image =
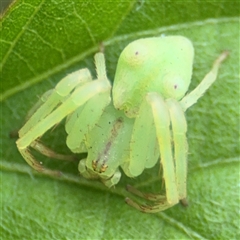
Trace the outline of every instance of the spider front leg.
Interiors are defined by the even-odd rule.
[[[27,121],[23,127],[19,131],[19,138],[16,143],[20,153],[30,166],[36,170],[47,174],[54,175],[60,175],[59,171],[53,171],[48,169],[44,169],[42,165],[39,162],[38,163],[30,152],[29,147],[31,146],[45,155],[54,157],[54,153],[49,151],[43,144],[42,147],[37,139],[43,134],[36,136],[32,133],[33,129],[38,129],[38,125],[47,117],[58,107],[61,103],[75,88],[80,86],[87,82],[92,81],[90,73],[87,69],[83,69],[70,74],[63,79],[58,83],[54,89],[47,91],[31,109],[27,115]],[[26,137],[28,135],[28,141],[23,148],[23,141]],[[43,125],[42,127],[43,133],[46,131]],[[54,125],[58,123],[56,121]]]
[[[173,138],[173,144],[175,164],[175,170],[178,194],[178,199],[186,201],[187,193],[186,180],[187,182],[187,157],[188,145],[186,136],[187,128],[187,124],[183,109],[178,101],[174,99],[168,99],[166,102],[169,111],[171,122],[171,126]]]
[[[229,53],[228,51],[224,51],[215,61],[213,64],[213,66],[209,73],[207,73],[203,80],[200,83],[195,89],[184,97],[180,102],[183,109],[185,111],[194,104],[198,101],[198,99],[202,97],[203,95],[208,89],[215,81],[217,78],[218,71],[222,62],[228,57]]]
[[[92,81],[90,73],[87,69],[83,69],[78,71],[77,71],[70,74],[64,78],[57,84],[55,88],[46,92],[42,97],[32,108],[28,113],[27,117],[27,121],[23,127],[19,130],[19,136],[20,138],[26,134],[32,128],[39,122],[51,113],[71,92],[71,91],[87,82],[88,82]]]
[[[88,100],[97,95],[105,92],[108,96],[110,102],[110,92],[111,86],[106,76],[105,67],[104,55],[100,53],[95,56],[97,72],[98,76],[98,80],[91,81],[89,70],[84,69],[71,74],[62,80],[56,87],[44,103],[37,109],[19,132],[19,138],[16,143],[19,150],[22,155],[31,167],[32,166],[35,170],[52,175],[59,175],[59,172],[43,168],[41,164],[36,161],[29,151],[29,147],[36,142],[37,139],[42,136],[45,132],[58,123],[64,118],[86,103]]]
[[[148,205],[141,205],[127,198],[125,202],[141,211],[150,213],[162,211],[178,203],[180,199],[186,199],[186,184],[187,166],[186,162],[187,148],[186,133],[187,127],[185,117],[182,109],[178,102],[174,100],[170,100],[166,103],[160,95],[156,93],[150,93],[146,95],[147,104],[142,105],[140,109],[139,115],[144,114],[150,106],[156,130],[156,134],[160,150],[161,162],[163,169],[163,175],[165,182],[166,196],[156,194],[142,193],[130,186],[128,186],[127,190],[138,196],[155,202],[152,206]],[[171,139],[170,122],[172,127],[174,146],[174,150],[175,162],[172,153],[172,144]],[[131,167],[130,163],[129,167]]]
[[[58,159],[59,160],[72,161],[76,160],[76,157],[73,155],[69,155],[61,154],[57,153],[40,142],[40,140],[36,140],[32,142],[30,146],[42,154],[50,158]],[[54,88],[56,89],[52,89],[46,92],[40,97],[38,101],[28,112],[26,118],[26,122],[30,119],[33,114],[43,105],[47,102],[45,101],[49,101],[49,98],[57,92],[60,84],[59,84]],[[82,78],[79,78],[79,86],[82,82],[83,83],[80,79],[84,79],[84,74],[89,74],[89,72],[84,70]],[[86,78],[86,81],[91,80],[91,76],[89,75],[90,76]],[[74,75],[81,75],[79,71],[77,72],[75,72]],[[71,80],[68,75],[67,80]],[[54,105],[55,105],[59,102],[57,100]],[[63,99],[60,101],[62,102],[65,100]],[[70,76],[73,77],[73,75]],[[33,119],[30,120],[33,121]],[[21,128],[20,132],[22,130]],[[66,82],[66,77],[65,80]]]

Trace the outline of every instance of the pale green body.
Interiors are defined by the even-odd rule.
[[[154,201],[154,205],[140,205],[127,198],[126,203],[144,212],[155,212],[164,210],[185,199],[187,195],[186,190],[187,168],[187,153],[188,149],[186,136],[187,126],[184,112],[199,99],[215,80],[220,63],[226,58],[227,52],[223,53],[215,62],[212,69],[194,91],[184,97],[188,89],[191,80],[194,51],[191,42],[184,37],[179,36],[139,39],[129,44],[122,52],[119,60],[114,81],[113,89],[106,75],[104,56],[101,52],[95,55],[97,79],[92,80],[90,72],[85,68],[69,75],[60,81],[54,89],[46,92],[35,106],[29,112],[26,123],[20,131],[17,146],[20,152],[30,166],[39,171],[52,175],[60,175],[60,172],[44,168],[30,153],[29,148],[34,148],[44,155],[58,159],[71,160],[73,156],[67,156],[56,153],[42,144],[38,140],[44,133],[66,117],[67,146],[74,153],[88,152],[87,158],[79,161],[79,170],[82,176],[91,179],[99,179],[108,187],[114,186],[120,180],[121,174],[119,166],[128,177],[137,177],[147,168],[151,168],[160,160],[163,170],[163,176],[165,183],[166,195],[146,194],[140,192],[132,187],[128,186],[129,191],[148,200]]]

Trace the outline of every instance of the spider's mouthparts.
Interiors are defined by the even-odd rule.
[[[108,165],[107,165],[104,163],[103,162],[100,166],[99,161],[94,160],[93,162],[92,160],[92,167],[95,172],[101,173],[105,172],[108,167]]]

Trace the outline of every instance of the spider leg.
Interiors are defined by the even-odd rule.
[[[36,150],[37,151],[46,156],[50,158],[52,158],[60,160],[69,161],[73,161],[77,160],[76,156],[72,155],[68,155],[62,154],[57,153],[43,144],[38,140],[36,140],[32,142],[30,146]]]
[[[80,70],[69,75],[61,81],[60,81],[44,103],[35,111],[19,132],[19,138],[16,143],[19,151],[31,167],[40,172],[48,173],[52,175],[59,175],[59,172],[43,168],[41,164],[37,162],[33,155],[29,152],[28,148],[40,137],[48,130],[67,116],[83,105],[93,97],[100,94],[107,92],[110,100],[110,94],[111,86],[105,74],[105,64],[103,54],[100,53],[95,55],[97,71],[100,79],[91,82],[90,72],[86,69]],[[39,144],[34,147],[46,154],[51,155],[54,153],[47,150],[47,154],[46,152],[46,148]],[[104,69],[98,69],[103,67]]]
[[[19,150],[19,151],[25,160],[31,167],[39,172],[41,172],[47,175],[55,176],[57,177],[61,176],[61,172],[45,168],[42,166],[41,162],[36,161],[36,160],[29,150],[28,148],[26,148]]]
[[[178,193],[178,200],[185,199],[187,195],[186,185],[187,173],[187,153],[188,147],[186,135],[187,129],[187,125],[186,120],[183,109],[182,108],[179,102],[173,99],[170,99],[165,102],[167,103],[170,115],[172,131],[173,135],[174,154],[175,164],[176,174],[176,178]]]
[[[49,90],[43,94],[35,105],[31,108],[27,114],[26,118],[26,122],[24,126],[19,130],[19,136],[20,138],[26,133],[38,122],[48,115],[59,105],[66,99],[71,91],[75,88],[80,86],[88,81],[92,81],[90,73],[87,69],[83,69],[70,74],[59,82],[54,89]],[[31,143],[31,147],[40,152],[44,155],[53,158],[64,160],[69,160],[69,159],[73,160],[74,156],[69,156],[56,153],[52,150],[48,148],[36,140]],[[32,154],[28,150],[21,153],[23,154],[28,161],[31,166],[34,165],[40,172],[42,168],[43,169],[42,165],[37,164]],[[52,175],[59,175],[59,173],[48,169],[48,174],[52,171]],[[64,84],[66,87],[64,90]],[[29,154],[28,158],[26,156]]]
[[[203,96],[203,95],[207,90],[214,82],[216,80],[219,68],[221,64],[227,57],[229,53],[226,51],[225,51],[216,59],[210,72],[206,74],[206,75],[199,85],[191,92],[184,97],[180,102],[181,105],[184,111],[185,111],[190,107],[197,102],[199,98]]]
[[[70,74],[64,78],[58,83],[54,89],[47,92],[47,93],[43,94],[43,100],[40,99],[30,111],[30,112],[27,117],[30,117],[23,127],[19,130],[19,136],[20,138],[30,131],[35,125],[50,114],[61,102],[64,99],[77,87],[83,85],[84,83],[92,81],[90,73],[87,69],[84,69],[77,71]]]
[[[49,90],[42,95],[37,102],[28,112],[25,119],[25,122],[27,122],[34,113],[45,103],[54,90],[55,89],[50,89],[52,90]]]
[[[156,202],[157,201],[166,202],[166,196],[158,194],[146,193],[144,193],[142,192],[130,185],[127,185],[126,187],[127,191],[128,191],[139,197],[143,198],[147,200]]]
[[[154,166],[157,162],[159,158],[159,150],[156,138],[156,132],[154,124],[154,120],[152,115],[152,111],[148,104],[145,100],[141,106],[138,116],[135,119],[132,132],[130,146],[130,150],[129,157],[121,167],[122,167],[126,175],[130,177],[134,177],[138,176],[143,172],[145,168],[150,168]]]
[[[165,180],[166,197],[156,194],[157,195],[151,194],[152,195],[141,193],[137,190],[133,188],[128,188],[129,191],[137,195],[146,199],[153,200],[156,198],[156,200],[153,206],[147,205],[140,205],[132,200],[128,198],[126,200],[127,204],[131,205],[141,211],[150,213],[162,211],[178,203],[179,202],[177,185],[175,169],[175,165],[172,152],[172,148],[170,126],[170,116],[168,106],[165,102],[163,98],[158,94],[153,92],[146,95],[146,99],[151,108],[156,130],[156,134],[159,146],[162,166],[163,168],[163,176]]]

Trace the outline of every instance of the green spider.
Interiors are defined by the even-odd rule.
[[[88,69],[83,69],[68,75],[59,82],[54,89],[47,91],[29,112],[25,125],[20,129],[17,146],[21,154],[28,164],[36,170],[47,174],[60,176],[60,172],[44,168],[29,151],[30,147],[49,157],[68,160],[72,157],[56,153],[42,144],[39,140],[43,134],[66,117],[67,146],[74,153],[88,153],[87,158],[80,161],[78,168],[81,175],[88,179],[99,179],[109,188],[115,185],[119,182],[121,175],[120,167],[127,176],[133,178],[138,176],[147,168],[152,168],[160,159],[163,171],[166,193],[165,195],[143,193],[130,186],[127,187],[128,191],[147,200],[153,201],[152,205],[141,205],[128,198],[125,200],[128,204],[143,212],[155,212],[162,211],[186,199],[187,161],[188,146],[186,137],[187,125],[184,112],[200,98],[216,79],[220,64],[227,56],[227,52],[222,53],[215,62],[211,70],[194,90],[185,96],[191,80],[194,51],[192,44],[187,38],[180,36],[168,36],[139,39],[129,44],[120,55],[115,76],[113,87],[106,76],[105,61],[103,53],[96,53],[95,60],[97,78],[93,80]]]

